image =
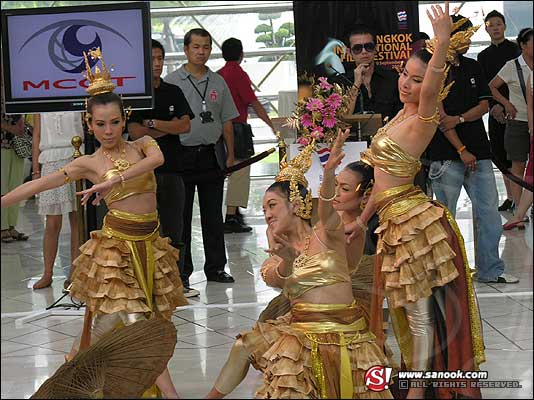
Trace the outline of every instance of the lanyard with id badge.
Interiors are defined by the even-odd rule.
[[[202,101],[202,111],[199,115],[201,119],[201,123],[205,124],[206,123],[214,122],[211,111],[207,111],[207,104],[205,98],[209,81],[209,77],[206,78],[206,84],[203,93],[201,94],[196,85],[192,81],[190,76],[187,77],[193,87],[200,97]]]

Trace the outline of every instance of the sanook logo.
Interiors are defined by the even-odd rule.
[[[50,90],[51,87],[58,89],[65,90],[77,89],[79,87],[84,88],[88,88],[88,83],[87,79],[78,80],[71,78],[66,79],[61,79],[54,81],[47,80],[43,80],[39,82],[33,82],[29,80],[25,80],[22,82],[24,91],[28,91],[34,89]],[[136,76],[124,76],[120,77],[113,77],[111,78],[115,83],[118,88],[124,86],[125,80],[130,79],[136,79]]]
[[[83,55],[84,52],[97,47],[104,51],[105,46],[97,32],[98,29],[110,32],[122,39],[131,47],[133,47],[126,37],[116,30],[108,26],[96,21],[81,19],[74,19],[54,23],[46,26],[31,35],[23,44],[18,51],[21,53],[25,46],[45,32],[52,31],[48,41],[48,54],[51,61],[59,70],[69,73],[78,74],[85,70],[85,61]],[[84,28],[84,36],[91,36],[94,32],[94,39],[89,43],[82,43],[78,38],[79,30]],[[90,68],[96,64],[97,60],[89,59]],[[87,29],[93,29],[88,34]]]
[[[373,366],[366,371],[364,379],[365,379],[365,385],[368,389],[372,391],[379,392],[389,389],[389,384],[391,377],[392,372],[392,368],[380,366]]]

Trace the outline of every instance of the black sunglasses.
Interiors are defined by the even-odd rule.
[[[360,44],[356,44],[351,47],[352,52],[355,54],[357,54],[361,53],[364,48],[367,52],[371,52],[375,50],[376,46],[375,43],[371,42],[366,42],[368,43]]]

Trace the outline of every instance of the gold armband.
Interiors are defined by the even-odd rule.
[[[150,140],[142,146],[143,150],[145,150],[151,147],[155,147],[159,149],[159,146],[156,140],[154,139],[152,139]]]
[[[64,183],[67,184],[65,183],[70,183],[72,179],[69,176],[66,170],[63,167],[58,170],[58,171],[63,173],[65,177]]]
[[[331,198],[326,198],[322,196],[320,189],[318,195],[319,199],[320,199],[326,202],[330,202],[334,200],[336,198],[337,194],[335,191],[333,195]]]
[[[437,107],[434,113],[434,114],[429,117],[424,117],[420,115],[418,115],[418,119],[426,123],[433,123],[437,125],[439,124],[440,115],[439,114],[439,110]]]

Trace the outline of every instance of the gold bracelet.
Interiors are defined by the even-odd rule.
[[[458,150],[457,148],[457,152],[460,156],[461,154],[465,149],[466,151],[466,146],[465,145],[461,146]]]
[[[436,110],[432,116],[428,117],[424,117],[420,115],[418,115],[418,119],[425,123],[430,123],[439,124],[439,110],[437,107]]]
[[[282,276],[279,271],[278,269],[280,264],[276,265],[278,266],[275,266],[274,270],[277,277],[282,280],[285,280],[289,279],[292,275],[291,273],[289,276]]]
[[[367,231],[368,228],[366,224],[364,224],[360,216],[359,215],[356,219],[356,223],[363,231]]]
[[[326,198],[322,196],[320,189],[318,195],[320,197],[318,198],[326,202],[330,202],[334,200],[336,198],[337,194],[337,192],[334,192],[334,195],[330,198]]]
[[[121,186],[124,187],[125,181],[125,179],[122,173],[123,172],[117,171],[118,174],[121,180]]]
[[[63,167],[61,167],[58,171],[63,173],[65,177],[64,184],[69,183],[71,182],[71,178]]]
[[[445,72],[447,66],[446,62],[443,66],[444,67],[438,68],[432,65],[431,68],[432,71],[434,72],[441,73]]]

